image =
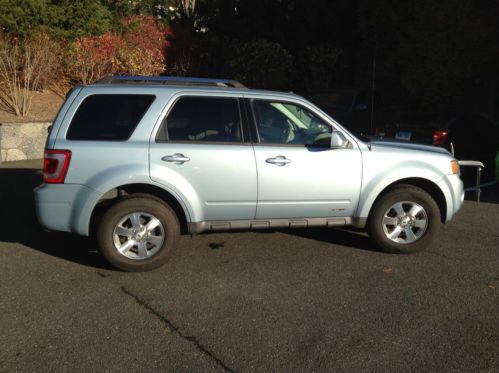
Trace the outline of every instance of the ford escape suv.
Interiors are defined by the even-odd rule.
[[[441,224],[449,221],[462,205],[464,193],[457,162],[445,149],[415,144],[374,142],[355,137],[325,113],[302,97],[292,94],[248,89],[233,81],[195,78],[151,77],[110,77],[95,84],[76,87],[69,93],[54,122],[47,139],[44,162],[44,183],[35,189],[36,210],[39,221],[48,229],[95,236],[100,251],[114,267],[129,271],[151,270],[165,263],[173,253],[178,235],[214,231],[353,226],[367,229],[377,245],[390,252],[411,253],[427,247],[434,238]]]

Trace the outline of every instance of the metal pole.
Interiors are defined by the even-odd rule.
[[[476,192],[477,202],[480,203],[480,193],[481,195],[480,185],[481,173],[482,169],[479,165],[477,168],[476,181]]]
[[[374,134],[373,130],[374,122],[374,106],[375,84],[376,64],[376,58],[377,57],[373,56],[372,73],[371,95],[371,105],[370,126],[370,134],[372,135]]]

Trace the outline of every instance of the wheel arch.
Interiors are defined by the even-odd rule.
[[[116,187],[103,194],[102,198],[94,207],[91,214],[90,225],[89,230],[91,234],[95,233],[95,229],[99,219],[107,208],[115,202],[119,198],[126,195],[141,194],[145,194],[153,196],[168,204],[174,211],[179,221],[181,232],[181,234],[188,234],[189,213],[178,198],[169,192],[157,186],[147,184],[135,183],[133,184],[127,184]]]
[[[445,196],[443,192],[437,184],[430,180],[423,178],[411,177],[413,178],[406,178],[398,180],[386,186],[377,196],[372,203],[369,208],[369,214],[368,219],[371,214],[374,206],[381,198],[396,187],[402,185],[406,185],[415,186],[420,188],[429,194],[434,199],[437,204],[439,208],[442,223],[445,223],[447,214],[447,205]]]

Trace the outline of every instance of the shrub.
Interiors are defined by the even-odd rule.
[[[45,34],[39,34],[32,37],[22,38],[9,37],[5,35],[0,34],[0,106],[5,110],[20,116],[26,115],[30,109],[33,92],[44,88],[52,83],[60,66],[58,58],[60,49],[59,45]]]
[[[235,78],[252,87],[265,88],[285,89],[291,86],[290,79],[293,67],[293,56],[279,44],[265,40],[259,40],[246,43],[236,49],[236,57],[229,63],[234,71]]]
[[[167,27],[158,24],[154,17],[143,15],[135,15],[123,19],[122,23],[126,28],[124,35],[126,42],[137,47],[149,50],[153,52],[155,57],[159,59],[163,58],[166,47],[167,46],[166,39]]]
[[[119,50],[116,63],[116,73],[138,75],[157,75],[164,71],[165,67],[165,52],[167,45],[166,37],[167,29],[159,25],[152,16],[138,15],[125,18],[122,22],[126,29],[123,36],[125,43],[124,47]]]
[[[66,57],[67,73],[72,79],[84,84],[89,84],[107,75],[114,73],[119,49],[124,47],[125,43],[123,39],[120,35],[112,34],[105,34],[100,36],[79,38],[71,44],[69,52]]]
[[[322,45],[310,46],[305,49],[305,54],[304,58],[307,63],[308,69],[308,73],[310,80],[308,84],[307,83],[309,89],[327,89],[329,86],[336,71],[339,59],[342,53],[340,49],[323,44]]]
[[[125,18],[122,22],[125,29],[123,35],[113,34],[108,33],[100,36],[79,38],[72,43],[69,54],[66,56],[67,74],[71,79],[84,84],[89,84],[107,75],[114,74],[147,75],[157,75],[165,70],[166,28],[159,26],[154,18],[150,16],[132,16]]]

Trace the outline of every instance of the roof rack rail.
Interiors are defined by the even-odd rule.
[[[187,77],[165,76],[107,76],[95,82],[95,84],[150,84],[173,85],[200,86],[211,86],[235,88],[248,88],[236,80],[205,78]]]

